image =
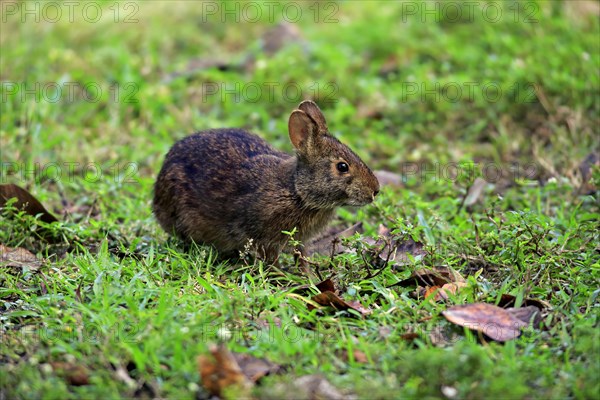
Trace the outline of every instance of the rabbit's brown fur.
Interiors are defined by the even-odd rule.
[[[379,183],[371,171],[356,154],[328,133],[325,119],[316,104],[306,100],[290,115],[289,134],[297,155],[292,156],[274,149],[264,140],[246,131],[238,129],[219,129],[204,131],[185,138],[176,143],[168,153],[155,185],[154,214],[161,225],[166,231],[183,239],[212,245],[224,256],[233,256],[247,245],[250,239],[260,255],[273,261],[286,244],[289,237],[281,232],[297,229],[296,238],[305,242],[323,229],[334,214],[336,207],[346,205],[360,206],[371,202],[379,190]],[[338,163],[346,163],[349,168],[348,172],[339,172]]]

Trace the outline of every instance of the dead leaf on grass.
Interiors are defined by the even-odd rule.
[[[467,194],[463,202],[463,207],[469,207],[476,203],[480,198],[487,183],[483,178],[477,177],[468,190]]]
[[[262,49],[267,55],[272,56],[288,45],[295,44],[305,47],[306,43],[297,24],[286,22],[282,22],[264,32],[261,38]]]
[[[344,300],[339,296],[331,279],[328,279],[316,285],[322,292],[312,297],[312,300],[317,303],[324,306],[330,306],[338,310],[347,310],[351,309],[356,311],[363,316],[370,315],[373,311],[365,307],[357,301],[348,301]],[[308,303],[309,310],[316,308]]]
[[[353,360],[357,363],[364,364],[368,363],[368,358],[365,353],[357,349],[353,349],[352,352],[352,356]],[[349,362],[350,358],[349,353],[346,349],[341,352],[341,357],[344,362]]]
[[[369,238],[365,239],[366,243],[372,246],[371,253],[376,256],[376,263],[383,267],[389,262],[393,262],[395,267],[403,266],[410,263],[410,257],[415,258],[426,256],[423,243],[419,242],[415,242],[412,238],[402,239],[391,234],[391,230],[380,223],[378,230],[379,239],[375,240]]]
[[[442,287],[449,283],[454,283],[458,282],[462,283],[466,282],[460,273],[449,267],[439,266],[432,269],[418,269],[413,272],[410,277],[399,282],[393,285],[394,286],[408,287],[413,286],[437,286]]]
[[[402,187],[403,185],[403,177],[396,173],[390,171],[382,170],[372,171],[378,180],[381,186]]]
[[[36,256],[27,250],[22,248],[11,248],[0,244],[0,267],[5,267],[22,268],[23,270],[36,271],[41,267],[42,263]]]
[[[302,398],[310,399],[339,400],[347,399],[348,397],[343,394],[323,377],[318,375],[307,375],[298,378],[294,385],[299,390],[303,392],[307,396],[302,396]]]
[[[332,292],[336,292],[336,289],[332,279],[327,279],[315,285],[320,292],[324,292],[328,291]]]
[[[306,245],[304,251],[307,256],[311,256],[317,254],[332,256],[346,252],[349,249],[343,245],[340,239],[350,237],[357,233],[363,233],[363,226],[362,222],[360,222],[343,230],[334,229],[318,239],[311,242]]]
[[[230,351],[222,344],[218,346],[211,346],[210,351],[211,355],[201,355],[197,357],[198,367],[203,387],[213,395],[220,397],[224,389],[234,386],[240,389],[242,393],[248,394],[253,384],[242,371],[239,365]]]
[[[12,198],[16,198],[16,202],[12,204],[16,209],[23,210],[29,215],[33,216],[40,215],[39,219],[46,223],[51,223],[59,220],[53,215],[32,195],[26,190],[14,184],[2,184],[0,187],[0,208],[5,207],[8,201]]]
[[[516,302],[516,296],[506,293],[501,295],[500,302],[499,300],[498,306],[506,309],[515,306]],[[550,308],[550,306],[547,302],[537,299],[525,298],[522,302],[522,307],[529,306],[534,306],[542,310]]]
[[[440,286],[427,287],[424,295],[425,299],[429,299],[435,302],[449,299],[450,295],[455,295],[463,288],[468,285],[464,282],[451,282],[439,287]]]
[[[279,372],[281,370],[281,366],[271,362],[269,360],[258,358],[246,353],[232,353],[241,370],[248,379],[252,382],[256,382],[266,375]]]
[[[201,355],[197,357],[198,368],[202,381],[202,385],[212,394],[219,397],[225,389],[231,387],[236,387],[244,394],[249,394],[249,389],[259,380],[267,374],[278,372],[281,368],[280,366],[264,359],[257,358],[245,353],[231,353],[224,344],[211,346],[210,351],[211,355]]]
[[[412,342],[417,339],[420,338],[420,335],[414,332],[410,332],[400,335],[400,337],[401,339],[406,341],[408,342]]]
[[[54,372],[58,375],[64,378],[70,385],[77,386],[89,385],[89,372],[87,368],[81,365],[71,363],[67,362],[50,362],[49,364],[51,365]]]
[[[346,301],[342,299],[336,294],[327,290],[326,292],[320,293],[312,298],[313,301],[321,305],[326,306],[330,306],[338,310],[347,310],[352,309],[358,312],[362,315],[367,315],[371,314],[371,310],[363,307],[359,302],[353,301]],[[309,309],[313,309],[311,305],[309,305]]]
[[[532,305],[520,308],[512,308],[506,309],[512,316],[526,323],[527,325],[531,322],[534,327],[540,327],[542,320],[541,310],[537,307]]]
[[[510,312],[494,305],[482,303],[473,303],[451,307],[442,313],[447,320],[455,324],[484,333],[487,336],[494,340],[502,342],[517,338],[520,334],[521,328],[528,326],[528,323],[516,317]]]

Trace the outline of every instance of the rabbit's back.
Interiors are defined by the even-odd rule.
[[[159,222],[167,232],[173,233],[183,238],[191,238],[197,241],[212,242],[234,242],[235,230],[227,226],[229,222],[237,220],[236,215],[244,211],[242,200],[261,190],[264,177],[264,168],[256,168],[256,164],[275,165],[292,157],[275,149],[259,137],[241,129],[217,129],[202,132],[189,136],[177,142],[168,153],[155,185],[154,212]]]

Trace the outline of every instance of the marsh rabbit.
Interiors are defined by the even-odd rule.
[[[324,115],[313,101],[304,101],[290,115],[288,125],[290,139],[296,151],[293,156],[275,149],[258,136],[241,129],[211,129],[194,134],[179,141],[170,149],[155,183],[153,209],[155,216],[164,230],[184,240],[213,245],[222,257],[235,257],[251,243],[256,255],[273,262],[288,243],[289,236],[281,232],[297,229],[295,238],[305,243],[324,228],[333,216],[337,206],[362,206],[372,202],[379,191],[379,182],[367,165],[349,148],[329,134]]]

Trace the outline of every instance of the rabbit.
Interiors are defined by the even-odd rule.
[[[305,243],[325,228],[339,206],[363,206],[372,202],[379,191],[379,182],[371,170],[353,151],[330,134],[324,116],[315,102],[305,100],[290,115],[288,123],[289,137],[295,149],[293,156],[275,149],[263,139],[243,129],[211,129],[191,135],[175,143],[168,153],[154,186],[153,213],[165,231],[186,241],[212,245],[222,258],[234,258],[250,244],[255,254],[269,261],[275,261],[287,245],[290,237],[282,232],[296,230],[295,238]]]

